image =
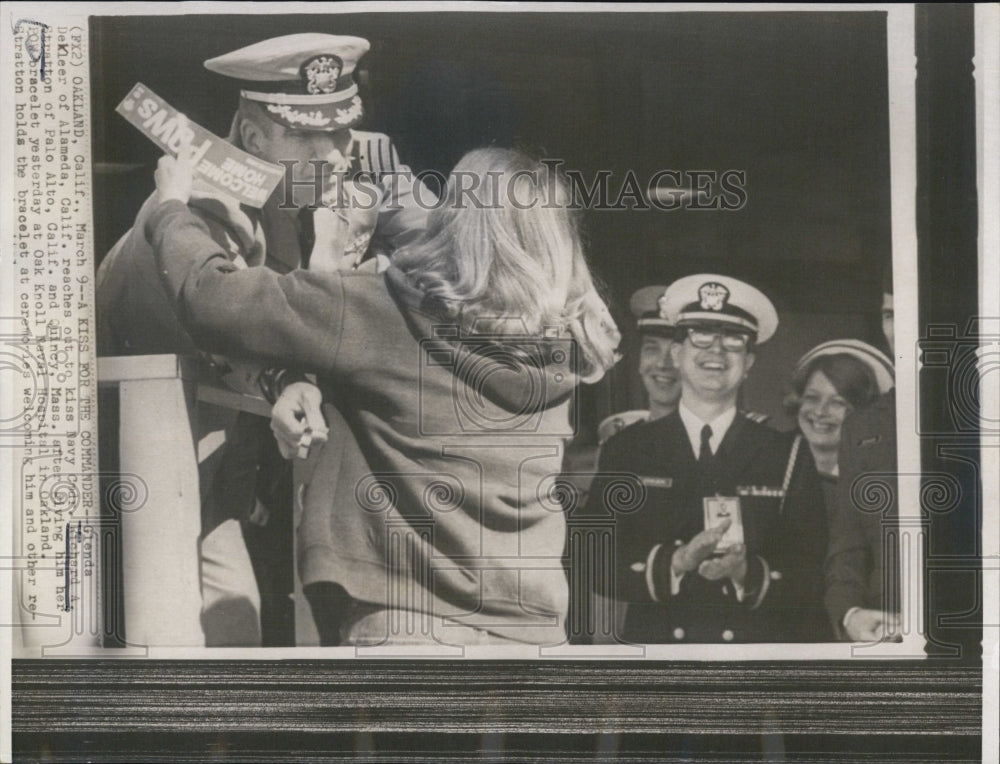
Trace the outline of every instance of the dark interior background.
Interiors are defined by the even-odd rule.
[[[365,36],[373,43],[358,72],[368,118],[362,128],[391,134],[404,161],[416,171],[434,169],[446,173],[467,149],[489,144],[522,146],[591,177],[609,169],[613,198],[630,170],[644,183],[659,170],[745,170],[747,204],[741,210],[591,210],[584,213],[592,268],[607,286],[613,312],[625,336],[626,359],[600,385],[583,390],[580,411],[584,440],[607,413],[646,406],[637,375],[633,326],[626,304],[634,289],[702,271],[735,275],[760,287],[776,304],[782,322],[776,337],[759,349],[757,365],[744,388],[744,407],[770,413],[778,426],[791,427],[780,406],[795,359],[816,343],[839,337],[856,337],[884,347],[878,321],[882,268],[890,253],[889,145],[885,13],[455,13],[221,16],[91,18],[97,260],[126,229],[149,191],[158,149],[113,110],[135,82],[142,82],[217,135],[226,135],[239,94],[230,82],[203,69],[203,60],[268,37],[305,31]]]

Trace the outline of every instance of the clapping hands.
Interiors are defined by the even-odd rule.
[[[700,532],[686,544],[677,548],[674,552],[672,560],[673,573],[678,576],[695,571],[704,578],[715,581],[727,578],[742,586],[746,576],[747,567],[746,558],[746,547],[742,544],[737,544],[730,547],[720,556],[714,556],[718,544],[730,526],[732,521],[728,519],[714,527]]]

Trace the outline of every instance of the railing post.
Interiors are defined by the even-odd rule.
[[[130,645],[199,646],[205,643],[200,621],[201,601],[198,542],[201,531],[201,518],[197,453],[193,436],[194,382],[185,382],[183,361],[174,355],[101,359],[100,377],[102,384],[118,384],[120,410],[120,472],[136,476],[144,482],[149,496],[144,506],[132,512],[123,512],[121,519],[125,638]]]

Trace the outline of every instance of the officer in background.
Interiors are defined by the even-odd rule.
[[[886,568],[887,531],[898,525],[897,480],[893,476],[897,472],[896,397],[894,386],[868,406],[855,412],[844,421],[838,459],[840,475],[837,487],[837,504],[830,530],[830,542],[825,571],[826,577],[825,605],[837,636],[848,641],[874,642],[885,639],[900,640],[900,617],[898,551],[889,555],[889,560],[896,559],[897,568]],[[884,512],[873,512],[861,507],[854,497],[862,495],[866,480],[891,481],[890,501]],[[891,269],[887,268],[883,275],[882,326],[890,351],[894,356],[894,314]]]
[[[415,183],[386,135],[355,130],[365,114],[353,72],[370,45],[362,38],[308,32],[269,39],[206,61],[206,69],[231,79],[239,89],[239,102],[228,141],[258,158],[287,166],[284,179],[259,211],[204,185],[197,186],[189,204],[239,267],[266,266],[282,274],[303,266],[316,270],[375,266],[377,253],[389,254],[419,234],[426,224],[426,204],[435,198],[427,189],[418,189],[424,204],[414,198]],[[198,423],[207,431],[226,430],[226,444],[200,467],[202,487],[202,622],[208,645],[251,646],[262,644],[259,587],[265,592],[265,619],[291,625],[291,468],[279,455],[266,419],[242,413],[215,412],[214,421],[203,415]],[[153,196],[143,205],[134,224],[102,261],[97,278],[99,335],[102,355],[134,355],[168,353],[201,355],[233,390],[275,399],[285,372],[198,353],[198,341],[181,327],[163,291],[143,229],[156,200]],[[314,440],[322,441],[326,428],[316,406],[311,412]],[[348,438],[346,425],[333,409],[329,426]],[[254,555],[248,555],[244,536],[254,548]]]
[[[738,391],[754,363],[754,347],[772,337],[779,321],[771,301],[757,289],[725,275],[701,274],[676,280],[657,301],[664,320],[677,327],[671,357],[680,374],[682,392],[677,412],[630,427],[604,444],[598,474],[590,493],[599,513],[616,517],[615,532],[612,588],[617,607],[627,606],[620,639],[641,643],[816,641],[829,638],[822,612],[822,561],[827,541],[821,486],[815,470],[799,470],[794,482],[789,482],[789,438],[737,412]],[[637,481],[632,492],[608,490],[613,474],[632,473]],[[636,496],[635,505],[618,506]]]
[[[681,395],[680,373],[674,364],[670,350],[674,342],[676,331],[667,318],[660,305],[667,287],[655,285],[642,288],[633,293],[630,302],[630,310],[636,319],[636,327],[640,342],[639,348],[638,371],[650,405],[648,409],[624,411],[607,417],[598,425],[598,441],[599,445],[632,424],[659,419],[676,411]],[[740,412],[745,416],[763,424],[768,418],[766,414],[755,412]]]
[[[674,329],[660,311],[658,301],[666,289],[662,286],[647,286],[634,292],[630,301],[630,310],[636,319],[636,327],[639,338],[638,372],[647,395],[649,408],[644,410],[632,410],[614,414],[602,420],[598,427],[598,441],[601,446],[609,438],[629,426],[638,422],[654,420],[674,412],[680,399],[681,389],[679,373],[674,365],[670,352],[673,343]]]

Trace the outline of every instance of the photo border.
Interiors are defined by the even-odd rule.
[[[455,663],[446,661],[312,661],[299,650],[276,653],[238,666],[213,649],[209,660],[20,660],[13,662],[13,719],[18,740],[13,749],[30,758],[32,751],[70,759],[74,740],[92,748],[86,755],[120,761],[141,750],[153,759],[194,740],[191,755],[218,750],[257,755],[282,752],[267,745],[273,737],[302,742],[299,752],[321,754],[313,736],[334,732],[347,735],[323,755],[349,757],[365,752],[363,741],[377,732],[388,744],[403,745],[425,734],[465,731],[498,738],[476,750],[499,752],[504,735],[531,735],[550,758],[573,757],[541,744],[554,729],[581,734],[603,735],[639,736],[615,749],[639,760],[654,755],[640,744],[642,735],[690,736],[706,744],[721,736],[832,736],[841,744],[860,734],[927,742],[929,736],[951,736],[952,749],[939,751],[957,760],[968,753],[982,728],[982,663],[974,653],[983,622],[954,625],[959,654],[934,657],[934,645],[948,644],[948,598],[932,592],[933,569],[918,577],[925,586],[910,593],[909,612],[926,621],[931,659],[922,661],[717,664],[651,661],[610,665],[572,661]],[[892,230],[895,274],[934,272],[959,257],[964,268],[989,273],[976,255],[931,249],[927,243],[951,211],[944,204],[923,209],[917,195],[934,159],[969,164],[968,146],[929,145],[921,172],[920,135],[946,116],[932,110],[918,115],[921,88],[940,99],[955,83],[934,70],[952,51],[942,29],[962,27],[961,12],[907,6],[912,34],[907,41],[890,38],[890,65],[893,45],[916,46],[910,67],[890,68],[890,78],[917,91],[909,130],[900,126],[896,102],[890,112],[892,160]],[[945,307],[915,299],[897,304],[898,367],[917,369],[920,327],[954,322],[956,315],[987,316],[975,290],[967,303]],[[902,374],[897,414],[901,474],[919,474],[937,440],[953,444],[957,437],[911,436],[917,429],[917,375]],[[901,505],[920,506],[920,485],[905,480],[900,487]],[[929,419],[940,417],[941,400],[925,394],[920,399]],[[721,692],[730,700],[723,720],[704,722],[719,700]],[[897,137],[910,145],[917,161],[897,162]],[[365,689],[374,676],[389,672],[388,691]],[[138,749],[118,748],[122,728]],[[491,714],[482,699],[501,699],[499,711]],[[904,245],[921,254],[917,263],[907,262]],[[950,203],[975,205],[974,193]],[[769,6],[767,10],[808,10],[800,6]],[[247,735],[248,748],[233,742],[233,735]],[[232,703],[235,687],[250,700]],[[837,6],[837,10],[874,9],[878,6]],[[903,701],[886,704],[886,692]],[[421,752],[394,751],[415,759]],[[442,750],[442,758],[466,753]],[[983,262],[995,262],[995,249]],[[919,591],[927,593],[926,612]],[[307,12],[294,6],[282,12]]]

